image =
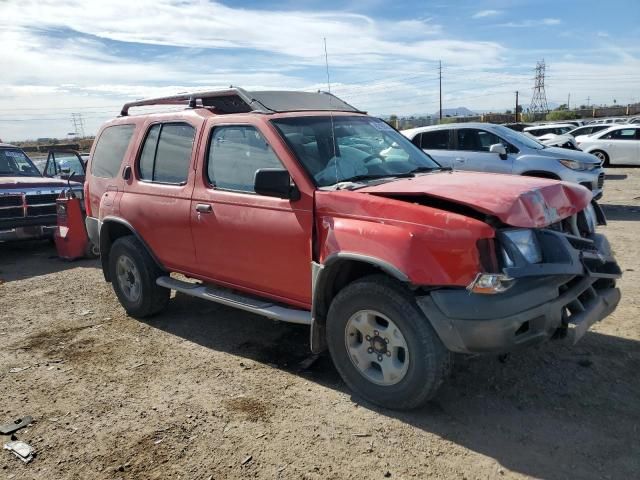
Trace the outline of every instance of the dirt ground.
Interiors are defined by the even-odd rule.
[[[176,296],[165,313],[145,323],[126,317],[95,261],[61,262],[48,242],[0,248],[0,424],[24,415],[33,415],[35,422],[16,436],[36,447],[37,457],[26,466],[8,452],[0,450],[0,479],[221,479],[225,478],[308,479],[459,478],[640,479],[640,325],[638,320],[640,291],[640,169],[610,169],[603,203],[611,223],[605,228],[624,271],[622,304],[614,314],[596,326],[573,348],[558,341],[512,355],[504,364],[494,357],[459,359],[449,382],[428,407],[404,414],[372,407],[350,393],[325,355],[307,368],[308,328],[278,323],[190,297]]]

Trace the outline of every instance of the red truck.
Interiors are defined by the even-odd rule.
[[[125,104],[119,117],[102,126],[93,147],[85,184],[86,222],[91,241],[99,244],[104,278],[111,283],[120,302],[131,317],[146,317],[159,313],[168,303],[171,290],[242,309],[277,320],[309,325],[311,350],[317,353],[327,349],[346,384],[365,399],[385,407],[403,409],[419,406],[435,395],[450,369],[452,354],[502,353],[554,338],[567,337],[576,342],[590,326],[614,311],[621,297],[615,281],[621,274],[606,238],[595,229],[606,220],[587,188],[547,179],[446,170],[383,121],[365,114],[331,94],[295,92],[250,92],[233,87],[223,91],[181,95]],[[186,105],[185,110],[129,116],[129,108],[153,105]],[[187,280],[170,276],[180,272]]]
[[[83,193],[82,184],[57,178],[48,178],[44,177],[23,150],[13,145],[0,143],[0,242],[9,241],[19,241],[28,239],[51,238],[56,228],[57,217],[56,212],[56,200],[62,192],[70,187],[77,196],[81,197]]]

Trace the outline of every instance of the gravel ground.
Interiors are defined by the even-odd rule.
[[[638,319],[640,253],[640,169],[610,169],[603,203],[611,223],[605,228],[625,273],[620,283],[624,296],[618,311],[592,329],[575,348],[558,341],[512,355],[503,363],[493,356],[458,360],[449,382],[429,405],[418,411],[402,413],[375,408],[352,396],[325,355],[309,365],[307,328],[286,325],[185,296],[176,296],[165,313],[145,323],[126,317],[95,261],[61,262],[48,242],[0,248],[0,423],[31,414],[35,422],[16,436],[36,447],[37,457],[26,466],[6,451],[0,451],[0,479],[188,479],[257,478],[310,479],[455,478],[640,479],[640,330]]]

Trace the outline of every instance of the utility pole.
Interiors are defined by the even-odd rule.
[[[442,63],[443,62],[439,61],[439,120],[441,121],[443,117],[442,104]]]
[[[545,87],[545,76],[546,66],[544,60],[537,62],[534,89],[530,106],[530,110],[534,117],[541,117],[549,112],[546,96]]]
[[[568,97],[567,106],[567,110],[570,110],[570,98],[571,96],[569,92]]]
[[[515,122],[517,123],[519,120],[519,113],[518,115],[519,104],[518,99],[519,101],[519,93],[517,90],[515,93]]]
[[[590,96],[588,96],[587,99],[587,107],[591,106],[590,105]]]

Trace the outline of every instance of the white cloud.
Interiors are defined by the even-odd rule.
[[[527,28],[545,26],[554,26],[562,24],[561,20],[557,18],[546,18],[538,20],[531,19],[518,22],[509,22],[497,25],[503,27],[518,28]]]
[[[479,11],[472,15],[472,18],[476,19],[497,16],[503,13],[499,10],[492,10],[488,9],[490,10],[483,10]]]

